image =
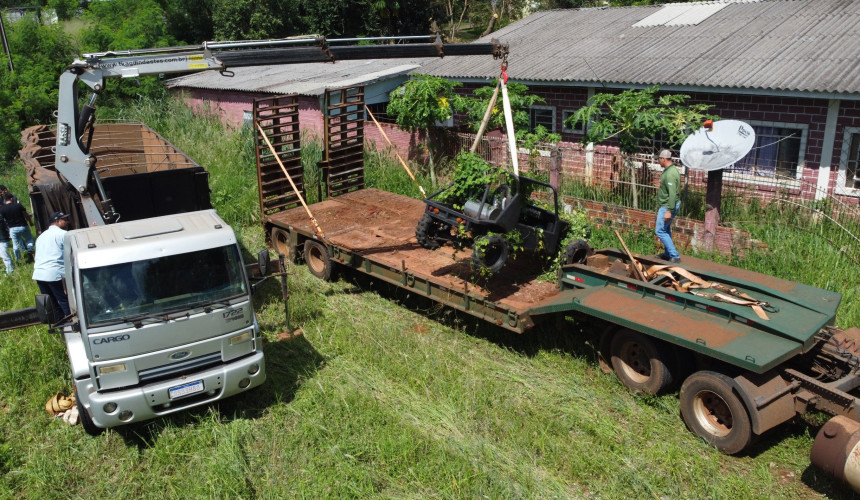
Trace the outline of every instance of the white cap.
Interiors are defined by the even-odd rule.
[[[671,152],[667,149],[662,149],[664,150],[661,150],[658,156],[658,158],[663,158],[669,159],[673,158]]]

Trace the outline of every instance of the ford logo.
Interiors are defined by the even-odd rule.
[[[179,351],[171,354],[169,357],[172,360],[179,360],[189,356],[190,352],[188,351]]]

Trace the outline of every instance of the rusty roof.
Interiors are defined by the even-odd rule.
[[[508,76],[514,80],[529,83],[592,86],[603,84],[619,87],[639,87],[657,85],[667,88],[777,93],[860,94],[860,2],[849,0],[729,0],[663,5],[540,11],[500,29],[490,36],[510,45]],[[484,57],[467,56],[428,61],[417,72],[466,81],[484,81],[499,75],[499,64]]]

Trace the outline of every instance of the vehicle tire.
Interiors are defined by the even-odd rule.
[[[682,418],[689,429],[722,452],[729,455],[737,454],[746,448],[752,440],[752,433],[750,419],[743,403],[733,389],[729,378],[716,372],[708,371],[700,371],[693,374],[685,380],[680,391],[680,402]]]
[[[334,278],[334,262],[331,261],[327,248],[322,244],[313,240],[307,240],[304,245],[304,259],[311,274],[325,281],[332,281]]]
[[[272,246],[278,254],[282,254],[285,258],[285,262],[295,263],[297,258],[296,251],[296,246],[291,243],[290,235],[288,231],[278,227],[273,227],[271,231],[270,236]]]
[[[472,262],[475,267],[487,270],[491,274],[495,274],[499,272],[505,264],[509,254],[509,249],[507,241],[503,235],[497,234],[476,238],[474,244],[472,258]]]
[[[623,384],[635,394],[651,394],[656,395],[667,391],[672,385],[674,378],[670,367],[674,366],[674,353],[662,342],[634,331],[625,329],[618,332],[613,336],[610,347],[611,363],[613,369]]]
[[[438,248],[444,243],[443,239],[438,236],[445,231],[445,224],[435,219],[428,213],[424,213],[416,227],[416,238],[420,246],[430,250],[434,250]]]
[[[594,250],[585,240],[577,239],[568,243],[564,251],[562,263],[565,265],[576,264],[584,264],[588,256],[593,254]]]
[[[86,433],[92,436],[97,436],[103,433],[105,429],[96,426],[85,407],[81,402],[76,390],[75,392],[75,396],[78,413],[78,417],[82,427]]]

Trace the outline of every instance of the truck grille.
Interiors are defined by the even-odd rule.
[[[213,353],[179,362],[161,366],[145,370],[139,371],[139,382],[141,385],[179,376],[221,364],[221,352]]]

